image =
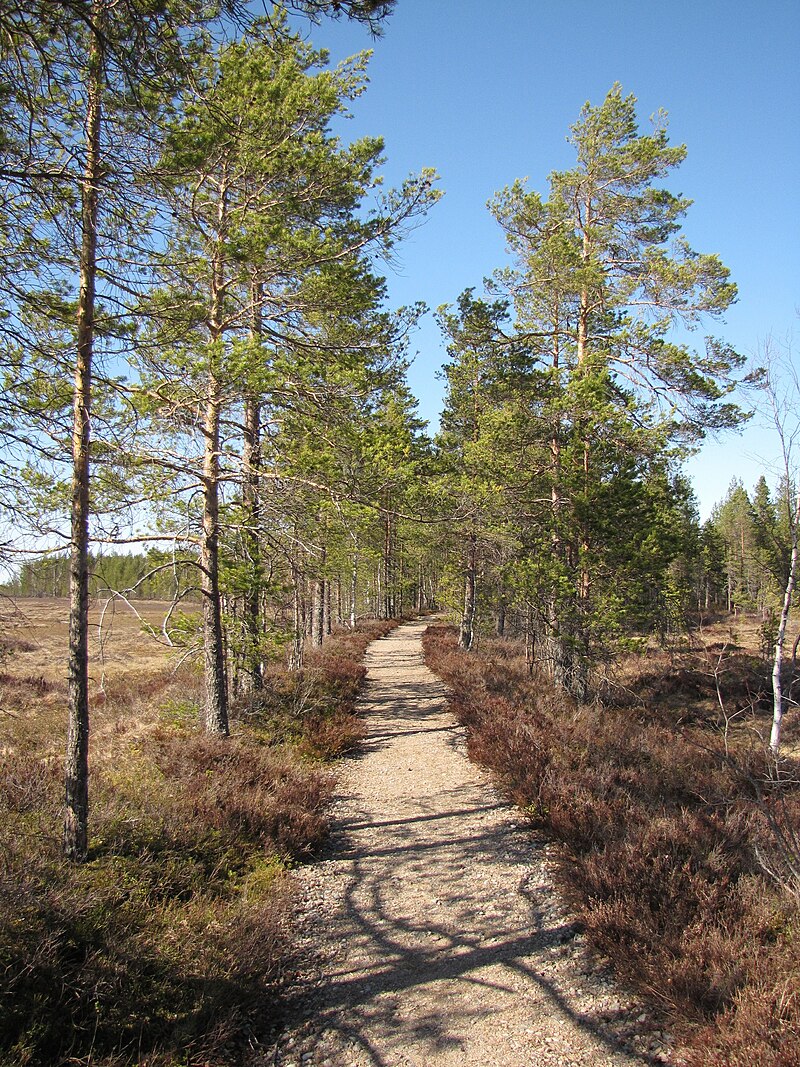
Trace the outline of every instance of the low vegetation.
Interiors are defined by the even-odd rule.
[[[477,654],[461,652],[452,629],[430,628],[425,635],[426,660],[451,687],[453,709],[467,729],[470,755],[493,771],[504,793],[524,809],[534,827],[561,844],[560,882],[594,948],[610,960],[619,976],[669,1015],[683,1043],[688,1067],[785,1067],[800,1062],[800,847],[800,761],[787,757],[777,767],[765,754],[770,708],[759,696],[768,683],[763,660],[740,649],[728,656],[724,645],[676,657],[661,653],[629,658],[623,685],[609,686],[604,700],[581,706],[528,670],[522,649],[512,641],[484,640]]]
[[[18,1067],[70,1063],[114,1067],[135,1063],[156,1067],[243,1063],[278,1022],[287,1002],[287,976],[296,962],[288,928],[285,868],[312,855],[327,834],[327,806],[334,779],[327,763],[359,740],[361,727],[353,713],[365,645],[393,624],[377,622],[332,638],[322,650],[309,654],[305,671],[293,674],[272,667],[262,692],[236,706],[231,739],[212,738],[197,729],[202,679],[189,665],[127,675],[121,667],[127,655],[121,634],[116,663],[104,685],[92,755],[92,839],[88,863],[74,866],[62,857],[60,840],[63,770],[53,722],[64,715],[65,692],[48,679],[44,615],[42,625],[10,631],[0,686],[5,716],[0,774],[0,960],[0,1065]]]

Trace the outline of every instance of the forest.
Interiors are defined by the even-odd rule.
[[[7,746],[7,808],[29,821],[33,796],[60,796],[61,841],[41,862],[42,880],[92,868],[104,848],[128,860],[137,843],[124,844],[112,773],[89,774],[90,727],[108,692],[97,688],[90,613],[99,602],[139,611],[143,602],[163,602],[166,619],[141,636],[181,655],[160,708],[190,735],[185,750],[200,789],[204,772],[231,773],[230,788],[195,800],[210,826],[191,878],[212,883],[226,863],[241,874],[267,837],[283,864],[308,854],[325,832],[265,827],[245,795],[259,773],[278,775],[269,732],[313,757],[302,788],[316,820],[330,789],[317,765],[356,745],[360,727],[349,720],[366,640],[410,614],[443,613],[457,625],[456,654],[477,657],[499,639],[518,647],[526,668],[577,707],[591,707],[616,685],[633,656],[669,654],[721,619],[753,622],[761,717],[764,790],[792,780],[795,741],[781,748],[783,716],[794,711],[799,636],[793,637],[800,498],[792,456],[792,407],[781,407],[776,363],[756,368],[713,331],[738,293],[721,257],[690,245],[689,199],[670,190],[687,148],[670,143],[665,112],[641,125],[635,97],[615,83],[601,101],[584,105],[568,132],[572,167],[536,176],[544,192],[512,175],[487,206],[504,238],[507,259],[434,313],[446,345],[444,409],[434,433],[421,418],[406,377],[423,304],[389,307],[385,276],[405,238],[437,210],[443,185],[431,166],[386,189],[382,137],[343,140],[341,120],[368,91],[368,52],[335,65],[308,41],[315,19],[351,19],[371,27],[378,48],[394,0],[296,0],[260,10],[242,0],[16,0],[0,5],[0,245],[3,257],[0,363],[0,563],[4,568],[3,603],[62,597],[69,625],[62,680],[37,682],[41,696],[57,691],[66,726],[65,757]],[[683,465],[708,435],[738,430],[756,403],[772,412],[785,463],[750,486],[734,480],[703,523]],[[51,1032],[38,1044],[29,1034],[0,1054],[0,1064],[62,1062],[71,1039]],[[175,733],[157,736],[152,764],[170,781],[186,776]],[[797,895],[797,830],[783,825],[791,871],[780,878]],[[143,822],[143,850],[156,865],[163,856]],[[2,638],[2,668],[17,647],[10,630]],[[115,1021],[100,1026],[111,1065]],[[180,881],[167,867],[147,874],[155,882]],[[261,733],[255,749],[243,739],[255,722]],[[14,1025],[30,1010],[21,993]]]

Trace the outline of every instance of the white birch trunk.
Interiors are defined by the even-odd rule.
[[[775,646],[772,676],[773,702],[773,716],[770,740],[770,749],[775,756],[779,753],[781,731],[784,708],[782,681],[783,652],[787,627],[791,609],[796,576],[798,553],[798,528],[800,524],[800,491],[798,491],[791,521],[792,545],[789,572],[783,600]]]

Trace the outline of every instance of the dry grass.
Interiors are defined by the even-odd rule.
[[[561,885],[596,949],[611,960],[619,976],[664,1009],[685,1036],[687,1062],[694,1067],[770,1067],[800,1063],[800,926],[799,887],[790,866],[800,863],[800,764],[788,757],[781,767],[783,782],[777,783],[758,737],[763,712],[757,701],[749,701],[749,726],[742,712],[732,726],[718,705],[716,683],[706,686],[708,649],[681,649],[678,654],[635,657],[625,664],[625,686],[608,687],[617,702],[578,706],[527,670],[517,647],[511,642],[484,641],[479,656],[459,653],[454,633],[439,629],[426,633],[427,660],[453,690],[454,709],[467,727],[470,755],[493,770],[503,791],[526,811],[533,825],[562,844]],[[722,659],[727,695],[754,693],[763,667],[757,656],[741,646]],[[767,866],[782,880],[780,885],[765,871]]]
[[[43,755],[62,753],[66,728],[66,673],[69,605],[66,599],[4,599],[0,604],[0,752],[39,751]],[[174,674],[179,662],[179,650],[171,649],[151,635],[148,626],[159,631],[169,605],[158,602],[137,602],[136,613],[126,606],[93,601],[90,613],[90,696],[94,737],[98,745],[104,737],[133,732],[155,720],[154,695],[174,689],[176,693],[184,691],[192,670],[185,668]]]
[[[365,645],[392,624],[377,624],[357,634],[335,636],[298,677],[273,667],[262,695],[235,708],[230,740],[211,739],[199,732],[200,677],[189,664],[175,672],[174,657],[145,634],[134,614],[116,613],[101,656],[96,636],[93,645],[90,859],[80,868],[69,864],[59,854],[65,708],[66,602],[26,601],[13,608],[7,602],[0,637],[0,856],[0,1067],[48,1067],[63,1063],[91,1063],[93,1067],[239,1065],[253,1061],[285,1008],[286,973],[298,966],[288,929],[284,869],[311,856],[327,834],[327,808],[334,777],[324,765],[357,742],[362,728],[353,713]],[[147,624],[159,627],[165,606],[142,604]]]
[[[769,739],[772,714],[772,647],[764,639],[763,621],[757,616],[738,615],[733,617],[724,616],[707,620],[668,648],[652,647],[641,655],[627,655],[614,664],[612,672],[601,681],[599,694],[603,704],[636,709],[649,719],[660,717],[669,725],[703,724],[733,737],[765,746]],[[783,750],[786,756],[800,757],[800,716],[791,713],[785,716],[782,738]],[[787,660],[784,689],[788,692],[791,670]],[[798,634],[787,634],[787,649],[791,646]]]

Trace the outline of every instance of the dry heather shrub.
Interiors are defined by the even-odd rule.
[[[135,1063],[144,1052],[148,1063],[170,1063],[195,1043],[210,1054],[217,1039],[219,1024],[235,1015],[252,1015],[251,1025],[264,1025],[286,966],[284,905],[274,893],[267,899],[251,902],[195,895],[187,902],[155,906],[151,899],[136,901],[131,894],[132,871],[126,881],[93,864],[77,874],[55,860],[18,880],[10,901],[7,894],[11,887],[0,881],[3,904],[13,906],[14,921],[0,923],[0,956],[4,965],[4,994],[1,1012],[0,1063],[42,1065],[66,1062]],[[214,1063],[238,1062],[233,1049],[217,1048]]]
[[[115,674],[105,681],[103,693],[105,703],[111,704],[121,711],[136,706],[153,703],[174,686],[174,679],[171,671],[164,669],[157,672],[137,672],[131,671]]]
[[[287,860],[306,856],[318,846],[327,831],[326,809],[332,785],[331,775],[296,758],[289,746],[266,743],[265,732],[241,725],[241,736],[223,741],[193,733],[197,679],[187,670],[167,680],[160,670],[151,678],[116,675],[106,686],[104,703],[96,709],[92,770],[92,851],[89,862],[77,867],[62,860],[57,835],[63,791],[61,760],[38,761],[29,755],[7,756],[0,770],[0,1067],[50,1067],[58,1063],[91,1063],[97,1067],[173,1067],[177,1064],[241,1065],[282,1011],[286,968],[297,964],[287,937],[287,908],[279,872]],[[304,678],[274,679],[272,715],[283,715],[298,742],[322,754],[352,742],[358,723],[349,712],[363,673],[353,657],[330,650]],[[41,715],[32,726],[43,736]]]
[[[365,725],[353,714],[343,710],[327,716],[310,716],[304,724],[303,735],[298,746],[300,754],[314,760],[326,761],[339,758],[357,748],[366,735]]]
[[[677,1020],[694,1022],[690,1067],[762,1067],[800,1063],[797,986],[800,969],[800,924],[796,896],[781,891],[764,873],[759,858],[767,857],[780,875],[776,826],[790,842],[800,826],[800,769],[785,765],[782,785],[770,783],[763,753],[730,742],[727,750],[717,734],[702,726],[703,714],[686,715],[675,695],[695,680],[684,673],[675,685],[662,679],[659,685],[668,704],[657,709],[575,705],[551,690],[544,678],[528,677],[519,660],[489,641],[481,654],[459,652],[453,631],[429,630],[424,640],[428,662],[452,688],[454,710],[467,728],[470,754],[493,769],[506,793],[525,806],[533,821],[563,845],[560,882],[595,946],[611,960],[619,975],[669,1010]]]
[[[265,673],[263,689],[236,704],[232,710],[232,717],[256,729],[264,740],[271,745],[292,744],[302,756],[315,761],[331,761],[355,749],[364,737],[364,727],[355,714],[355,705],[366,671],[362,661],[364,650],[371,641],[386,634],[397,624],[393,621],[376,620],[353,631],[338,631],[326,645],[307,654],[304,669],[297,672],[289,672],[273,663]]]
[[[273,854],[296,855],[312,849],[325,829],[323,803],[329,787],[324,775],[291,765],[288,758],[240,747],[223,761],[218,746],[197,746],[170,736],[160,754],[172,778],[149,761],[150,743],[113,781],[96,771],[93,786],[94,852],[88,863],[77,867],[63,861],[55,834],[60,804],[60,773],[25,757],[7,758],[0,781],[0,954],[0,1064],[39,1066],[71,1061],[113,1065],[141,1063],[171,1065],[191,1047],[216,1064],[241,1062],[233,1036],[270,1027],[274,1021],[279,989],[290,955],[285,936],[285,910]],[[213,767],[210,776],[202,770],[205,757]]]
[[[762,974],[735,997],[731,1006],[711,1025],[705,1026],[693,1035],[683,1061],[686,1067],[797,1067],[800,1042],[800,957],[795,933],[793,952],[781,951],[775,960],[766,962]]]
[[[748,921],[739,887],[754,867],[742,820],[732,817],[710,817],[684,811],[644,822],[612,838],[609,843],[563,862],[562,878],[594,945],[613,960],[618,971],[626,980],[657,997],[663,1004],[689,1018],[702,1018],[723,1009],[749,977],[755,962],[752,924]]]
[[[23,652],[32,652],[36,650],[36,645],[26,639],[18,637],[12,634],[3,634],[0,638],[0,661],[4,657],[11,654],[17,654]]]
[[[358,622],[354,630],[344,629],[336,631],[328,647],[334,646],[338,651],[359,662],[367,647],[372,641],[384,636],[396,627],[398,620],[365,619]],[[323,645],[323,655],[326,650]]]
[[[321,843],[327,833],[328,823],[325,812],[333,787],[333,777],[316,769],[304,767],[287,755],[237,739],[219,739],[198,735],[188,738],[161,730],[149,739],[148,746],[159,769],[167,780],[179,784],[181,801],[191,812],[191,816],[220,831],[232,831],[288,859],[308,855]]]
[[[20,815],[35,812],[52,805],[57,791],[62,785],[60,770],[55,765],[26,754],[8,754],[0,757],[0,804],[8,813]]]

